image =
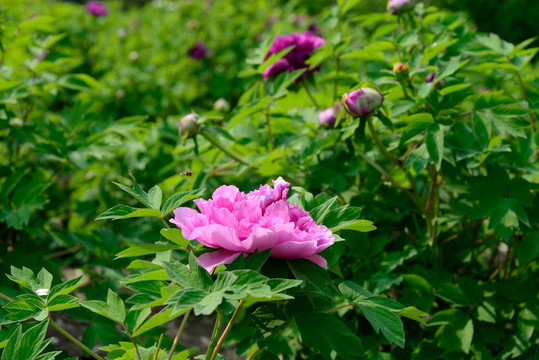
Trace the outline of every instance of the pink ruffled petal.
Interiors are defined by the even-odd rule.
[[[314,256],[306,257],[306,259],[311,261],[316,264],[325,269],[327,269],[327,260],[323,257],[320,255],[312,255]]]
[[[265,228],[256,228],[251,231],[250,236],[242,242],[246,253],[251,253],[257,250],[260,252],[273,247],[277,243],[279,238],[275,232],[269,229]]]
[[[225,264],[229,264],[233,262],[242,252],[237,252],[221,249],[216,251],[208,253],[203,254],[197,258],[199,265],[205,269],[211,274],[215,269],[218,265]]]
[[[194,230],[192,234],[199,242],[209,247],[217,248],[221,247],[227,250],[234,251],[243,251],[244,249],[242,244],[239,239],[237,230],[218,224],[210,224],[210,225],[199,227]]]
[[[307,258],[312,256],[316,254],[316,250],[317,246],[316,241],[309,241],[299,242],[291,241],[287,241],[279,244],[274,247],[271,252],[271,256],[275,257],[291,259],[300,258]]]
[[[182,233],[185,238],[191,240],[195,238],[192,235],[193,230],[199,226],[202,225],[203,219],[200,219],[200,214],[193,209],[185,207],[181,207],[174,210],[173,212],[175,217],[169,221],[174,224],[182,230]],[[199,221],[193,221],[197,219],[197,217]]]

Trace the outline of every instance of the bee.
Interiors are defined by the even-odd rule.
[[[190,171],[182,171],[181,173],[180,171],[180,176],[192,176],[192,172]]]

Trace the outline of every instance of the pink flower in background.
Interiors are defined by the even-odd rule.
[[[324,127],[326,128],[330,128],[334,126],[337,119],[338,114],[339,114],[343,107],[340,103],[335,103],[333,107],[325,109],[318,114],[319,123]]]
[[[210,55],[210,50],[206,47],[204,42],[202,40],[198,40],[194,46],[189,49],[188,54],[190,57],[197,60],[211,56]]]
[[[387,11],[388,11],[393,14],[398,14],[407,11],[412,10],[414,6],[414,0],[389,0],[387,4]]]
[[[314,51],[321,46],[325,44],[325,40],[323,38],[313,35],[310,31],[306,31],[303,33],[295,33],[288,35],[283,35],[277,36],[270,48],[265,58],[266,61],[270,56],[279,52],[290,46],[294,46],[294,48],[286,55],[270,66],[264,71],[263,77],[266,79],[277,75],[287,71],[291,72],[295,70],[309,67],[306,62]],[[318,67],[308,72],[319,70],[319,67]]]
[[[97,17],[102,16],[106,16],[108,12],[108,9],[106,5],[99,1],[93,0],[86,3],[86,10],[91,14]]]
[[[210,200],[198,199],[194,201],[201,212],[183,206],[174,210],[175,218],[170,221],[177,225],[186,239],[195,239],[206,246],[220,249],[213,252],[206,253],[198,257],[199,264],[211,273],[219,264],[230,264],[240,255],[271,249],[270,257],[290,259],[306,258],[322,267],[328,266],[326,260],[318,254],[334,243],[334,236],[327,227],[316,224],[308,212],[300,208],[295,204],[290,204],[286,198],[290,184],[280,177],[273,181],[274,187],[263,185],[257,190],[245,194],[236,187],[223,185],[214,192]]]

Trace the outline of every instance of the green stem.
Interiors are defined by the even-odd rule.
[[[172,357],[174,353],[174,351],[178,343],[182,333],[186,325],[191,310],[188,310],[184,315],[183,319],[172,345],[171,349],[166,359],[166,360],[170,360]]]
[[[9,301],[13,301],[15,300],[6,295],[0,292],[0,297],[1,297]]]
[[[154,359],[152,360],[158,360],[160,349],[160,348],[164,334],[161,334],[158,341],[156,349],[156,354],[155,352]]]
[[[53,320],[49,314],[49,323],[57,330],[74,343],[83,350],[87,352],[89,354],[94,358],[98,360],[104,360],[103,358],[98,355],[85,345],[79,341],[67,332],[62,328],[55,322]]]
[[[399,167],[401,166],[400,160],[388,151],[383,144],[378,136],[373,124],[372,119],[371,117],[368,117],[367,122],[369,129],[374,140],[377,145],[384,155],[385,155],[392,160],[396,162]]]
[[[224,320],[224,312],[221,310],[217,309],[217,316],[212,335],[210,345],[209,343],[208,349],[206,353],[205,360],[209,360],[212,358],[213,352],[216,346],[219,339],[219,335],[221,332]]]
[[[171,229],[170,225],[167,223],[163,217],[160,218],[163,223],[167,229]]]
[[[134,337],[129,333],[128,333],[131,340],[134,346],[138,359],[138,360],[142,360],[139,350],[138,346],[135,341]]]
[[[311,100],[315,106],[316,107],[318,108],[319,106],[316,100],[312,94],[309,88],[308,87],[306,82],[304,78],[301,79],[302,84]]]
[[[223,344],[223,343],[231,328],[241,308],[244,303],[244,300],[241,300],[237,308],[229,322],[226,327],[223,333],[219,339],[211,357],[210,360],[214,360]]]
[[[272,134],[270,118],[270,105],[272,104],[268,104],[266,108],[266,119],[268,131],[269,138],[272,149],[273,150],[275,150],[275,144],[274,139]]]
[[[203,131],[199,132],[205,139],[213,145],[232,158],[242,164],[249,166],[249,164],[245,161],[235,155],[221,145],[205,133],[204,129]]]

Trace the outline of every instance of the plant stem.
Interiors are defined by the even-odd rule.
[[[301,81],[308,95],[315,106],[316,107],[318,108],[319,106],[317,102],[313,96],[307,85],[307,84],[304,78],[302,78]]]
[[[162,342],[162,339],[164,334],[161,334],[158,341],[156,349],[156,354],[155,352],[154,359],[152,360],[158,360],[160,347]]]
[[[224,312],[221,310],[217,309],[217,316],[212,335],[210,344],[209,345],[206,353],[205,360],[210,360],[212,357],[213,351],[219,339],[218,338],[221,331],[224,319]]]
[[[167,223],[163,217],[160,218],[163,223],[167,229],[171,229],[170,225]]]
[[[9,301],[13,301],[15,300],[6,295],[0,292],[0,297],[1,297]]]
[[[219,339],[217,344],[210,359],[210,360],[214,360],[218,353],[221,347],[233,324],[241,308],[244,303],[244,300],[241,300],[237,308],[229,322],[226,327],[223,333]]]
[[[134,337],[129,333],[129,336],[134,346],[138,359],[138,360],[142,360],[139,350],[138,346],[135,341]]]
[[[166,360],[170,360],[172,357],[174,353],[175,347],[176,347],[179,340],[187,322],[187,320],[190,314],[191,310],[188,310],[184,315],[183,319],[172,345],[171,349],[166,359]]]
[[[89,354],[94,358],[98,360],[104,360],[103,358],[98,355],[85,345],[79,341],[67,332],[62,328],[55,322],[53,320],[51,316],[49,314],[49,321],[52,326],[70,340],[83,350],[87,352]]]
[[[373,138],[375,142],[382,152],[385,155],[392,160],[396,162],[399,167],[401,166],[401,161],[397,158],[387,150],[379,138],[372,122],[372,118],[368,116],[367,123],[370,131]]]
[[[275,144],[274,139],[272,134],[270,118],[270,104],[268,104],[268,105],[266,108],[266,119],[268,131],[269,138],[272,149],[273,150],[275,150]]]
[[[249,166],[249,164],[245,161],[235,155],[221,145],[205,133],[205,131],[201,131],[200,134],[209,142],[223,152],[238,162],[245,165]]]

